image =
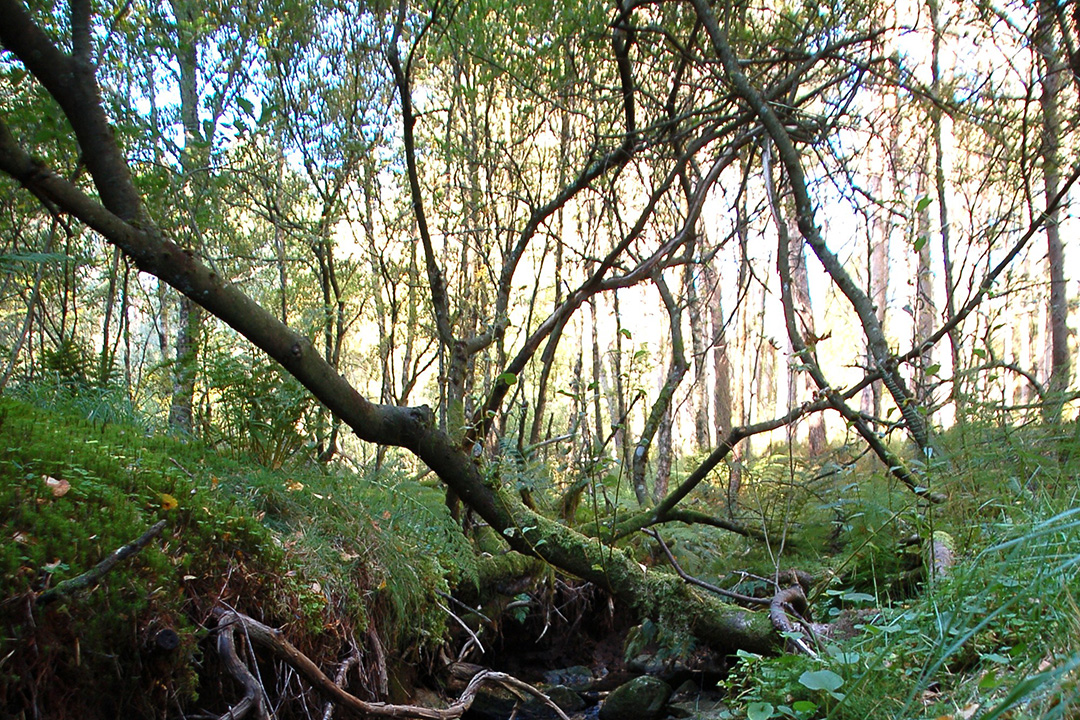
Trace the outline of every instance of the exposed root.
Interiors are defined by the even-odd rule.
[[[339,667],[334,679],[335,685],[343,689],[345,688],[348,671],[353,667],[359,664],[360,658],[360,654],[359,649],[354,639],[352,639],[349,657],[344,660]],[[323,720],[331,720],[335,707],[332,701],[327,701],[324,708],[323,715]]]
[[[675,571],[685,582],[699,587],[747,606],[760,605],[769,605],[769,601],[762,598],[758,598],[731,591],[706,582],[687,574],[678,563],[666,543],[657,531],[649,529],[641,531],[657,541]]]
[[[657,541],[677,574],[686,582],[722,596],[744,605],[763,605],[769,607],[769,617],[773,627],[785,640],[785,647],[789,650],[813,657],[817,657],[822,639],[848,637],[856,635],[855,622],[864,620],[877,614],[877,610],[866,610],[855,613],[844,612],[835,623],[820,623],[812,621],[804,588],[813,584],[814,578],[806,572],[790,569],[780,574],[776,581],[789,581],[791,585],[777,591],[771,599],[751,597],[718,587],[691,576],[682,569],[659,533],[654,530],[642,530]]]
[[[260,720],[270,717],[263,703],[263,687],[239,658],[235,647],[234,628],[238,621],[238,613],[228,612],[219,617],[217,641],[217,650],[228,671],[244,689],[244,697],[226,713],[219,720],[240,720],[253,710]]]
[[[813,657],[817,657],[817,652],[804,638],[799,636],[800,629],[795,627],[790,618],[789,614],[798,618],[802,633],[807,636],[816,646],[818,642],[817,633],[812,624],[802,618],[807,611],[807,601],[801,586],[795,585],[779,591],[773,597],[769,604],[769,616],[774,628],[786,638],[786,644],[797,652]]]
[[[243,630],[252,645],[266,649],[293,668],[331,703],[361,715],[377,717],[412,718],[419,720],[457,720],[471,706],[480,688],[485,685],[499,685],[520,697],[525,693],[536,697],[549,707],[563,720],[569,720],[561,709],[544,694],[530,685],[504,673],[483,669],[474,675],[456,702],[445,709],[367,702],[351,694],[320,670],[311,660],[288,641],[281,632],[237,611],[218,608],[213,612],[218,619],[218,649],[230,672],[245,689],[244,698],[220,719],[239,720],[254,708],[260,719],[267,717],[262,701],[262,687],[237,657],[233,636],[237,629]]]

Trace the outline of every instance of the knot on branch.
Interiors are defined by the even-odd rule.
[[[434,412],[428,405],[424,405],[412,407],[408,409],[408,415],[411,420],[421,426],[422,428],[427,429],[434,427],[435,421]]]

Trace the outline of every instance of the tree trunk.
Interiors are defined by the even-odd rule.
[[[885,319],[889,278],[889,265],[888,261],[890,238],[890,224],[883,217],[883,209],[876,208],[869,227],[868,288],[870,297],[878,323],[883,325]],[[874,383],[867,387],[862,396],[862,408],[863,412],[874,417],[882,417],[882,390],[881,383]],[[886,188],[884,180],[884,168],[873,174],[871,182],[871,191],[875,198],[885,198],[892,188]],[[868,365],[874,366],[873,351],[867,346],[866,356]],[[885,166],[884,160],[880,165]]]
[[[945,160],[943,116],[940,104],[930,103],[930,117],[933,136],[934,164],[934,179],[943,262],[946,322],[952,321],[957,312],[955,295],[958,279],[955,275],[950,236],[949,209],[945,171]],[[948,333],[953,381],[951,395],[956,411],[956,419],[962,423],[966,415],[963,384],[962,361],[960,354],[960,328],[954,327]],[[927,0],[932,27],[931,69],[932,77],[931,91],[934,97],[940,97],[941,83],[940,50],[942,34],[939,0]]]
[[[1068,345],[1069,331],[1067,325],[1068,310],[1067,287],[1064,272],[1064,254],[1059,229],[1059,209],[1050,206],[1045,223],[1050,284],[1048,315],[1049,323],[1050,363],[1047,386],[1048,393],[1043,412],[1045,422],[1054,423],[1060,422],[1065,395],[1071,379],[1071,360]],[[1039,0],[1036,40],[1042,73],[1040,101],[1043,122],[1042,153],[1042,169],[1044,189],[1047,203],[1057,194],[1061,183],[1060,164],[1060,140],[1062,133],[1059,103],[1065,69],[1054,33],[1057,3],[1052,0]]]
[[[178,28],[174,57],[179,69],[180,116],[184,131],[184,146],[181,153],[181,170],[187,205],[187,230],[185,238],[188,249],[194,252],[200,250],[201,238],[200,218],[202,206],[206,201],[206,182],[208,147],[213,137],[204,137],[199,117],[198,74],[198,56],[199,38],[195,11],[186,0],[172,0],[172,9]],[[199,344],[202,316],[201,308],[184,295],[179,302],[173,371],[173,389],[169,413],[169,427],[184,434],[193,432],[194,398],[198,364]]]
[[[648,505],[650,497],[646,484],[646,468],[653,437],[663,423],[665,416],[670,417],[671,405],[676,391],[689,367],[685,355],[682,327],[681,307],[675,300],[662,276],[658,274],[653,280],[668,312],[671,346],[671,361],[665,381],[649,413],[639,440],[633,452],[632,467],[633,486],[640,507]]]
[[[168,422],[170,428],[184,434],[191,434],[194,429],[194,399],[197,374],[199,338],[202,321],[202,308],[185,295],[180,301],[177,322],[178,331],[175,346],[176,357],[174,363],[172,401],[170,405]]]
[[[915,344],[923,343],[933,332],[935,317],[933,294],[930,235],[931,229],[930,204],[928,195],[930,171],[928,166],[929,153],[925,153],[919,183],[922,208],[916,208],[916,243],[919,248],[917,260],[914,315],[915,319],[914,338]],[[927,348],[921,357],[917,370],[915,389],[917,400],[923,407],[929,407],[933,404],[930,392],[931,384],[925,373],[926,369],[933,366],[933,348]]]
[[[711,263],[707,263],[704,267],[706,286],[708,290],[707,300],[709,320],[711,328],[711,355],[713,371],[712,404],[713,413],[712,418],[715,435],[718,442],[729,434],[733,426],[733,406],[734,402],[731,386],[731,378],[732,370],[726,331],[726,322],[722,305],[722,295],[719,285],[719,278]],[[729,510],[733,512],[741,486],[741,458],[742,446],[739,445],[732,450],[726,491]]]
[[[792,294],[795,311],[801,323],[801,329],[809,345],[815,346],[820,339],[816,332],[810,293],[804,246],[800,243],[792,243],[789,249],[789,263],[791,270]],[[793,354],[789,362],[788,371],[788,386],[787,410],[795,409],[802,401],[809,400],[809,385],[807,375],[801,368],[797,357]],[[823,417],[818,413],[808,417],[807,453],[811,457],[817,457],[825,450],[826,438]],[[792,212],[788,217],[789,233],[798,238],[798,229]],[[796,425],[791,425],[789,432],[794,432]]]
[[[693,385],[691,389],[691,405],[694,423],[694,435],[695,451],[700,452],[708,448],[710,440],[709,403],[709,395],[706,391],[708,383],[708,351],[706,345],[708,333],[708,316],[703,305],[703,299],[700,295],[698,289],[701,274],[705,272],[703,263],[702,269],[692,268],[688,271],[687,290],[691,337],[691,346],[694,375]]]
[[[99,386],[104,387],[108,385],[112,374],[114,358],[110,345],[110,333],[115,304],[116,300],[120,258],[120,251],[114,247],[107,288],[105,313],[102,322],[102,341],[97,373],[97,382]]]

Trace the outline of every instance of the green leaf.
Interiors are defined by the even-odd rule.
[[[829,655],[838,663],[846,665],[853,665],[859,662],[861,658],[860,654],[856,652],[847,652],[835,646],[830,646],[828,650]]]
[[[503,383],[508,386],[516,384],[518,378],[516,374],[508,372],[504,372],[498,376],[497,381]]]
[[[985,673],[978,683],[978,689],[985,691],[994,690],[1002,685],[1002,682],[998,679],[995,671],[992,669]]]
[[[833,692],[839,689],[843,684],[843,678],[835,672],[825,669],[805,672],[799,677],[799,683],[811,690],[822,690]]]
[[[926,368],[925,373],[927,375],[936,375],[940,371],[941,367],[940,363],[934,363]]]
[[[244,97],[240,97],[236,100],[242,109],[249,117],[253,117],[254,109],[254,104],[248,99]]]
[[[926,244],[928,240],[928,236],[924,235],[919,235],[916,239],[913,245],[914,252],[919,252]]]
[[[761,702],[752,702],[747,705],[746,711],[748,720],[767,720],[774,716],[775,708],[771,703]]]
[[[272,104],[264,101],[262,107],[261,113],[257,123],[260,125],[264,125],[272,120],[276,112],[276,110]]]
[[[920,213],[927,209],[932,202],[932,199],[928,196],[922,196],[918,201],[916,205],[916,212]]]
[[[876,599],[874,596],[866,593],[858,592],[846,592],[841,595],[843,600],[850,602],[872,602]]]
[[[619,330],[619,334],[624,336],[626,338],[630,340],[632,336],[630,331],[626,328],[620,328]]]

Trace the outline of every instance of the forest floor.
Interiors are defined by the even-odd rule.
[[[821,581],[811,592],[811,605],[822,620],[862,607],[855,637],[822,643],[812,655],[718,655],[699,648],[673,621],[639,624],[597,589],[528,563],[523,572],[491,582],[485,563],[494,555],[468,541],[448,514],[440,486],[393,462],[359,474],[293,462],[270,468],[242,452],[183,441],[86,413],[0,398],[0,714],[18,718],[223,717],[243,695],[220,648],[219,620],[231,612],[281,630],[291,646],[364,703],[452,704],[478,670],[491,669],[546,688],[577,683],[585,717],[609,691],[641,672],[663,677],[677,693],[664,712],[705,718],[926,717],[1075,717],[1080,710],[1077,669],[1080,665],[1080,514],[1076,504],[1076,431],[1007,433],[984,428],[964,441],[983,460],[949,476],[950,505],[932,511],[862,487],[857,499],[839,482],[813,490],[829,502],[795,502],[767,484],[767,464],[758,469],[759,491],[746,502],[783,507],[793,541],[787,562],[810,568]],[[668,535],[680,563],[697,576],[730,581],[733,562],[760,574],[769,549],[684,527]],[[260,646],[256,662],[241,661],[257,673],[277,718],[326,716],[327,697],[283,660]],[[913,577],[921,552],[905,548],[905,533],[955,544],[957,562],[942,578]],[[92,569],[141,538],[143,543],[97,576]],[[477,704],[474,718],[516,714],[514,697],[485,716]],[[663,559],[639,538],[642,563],[659,568]],[[761,575],[743,574],[739,590],[753,593]],[[832,545],[805,540],[825,532]]]

